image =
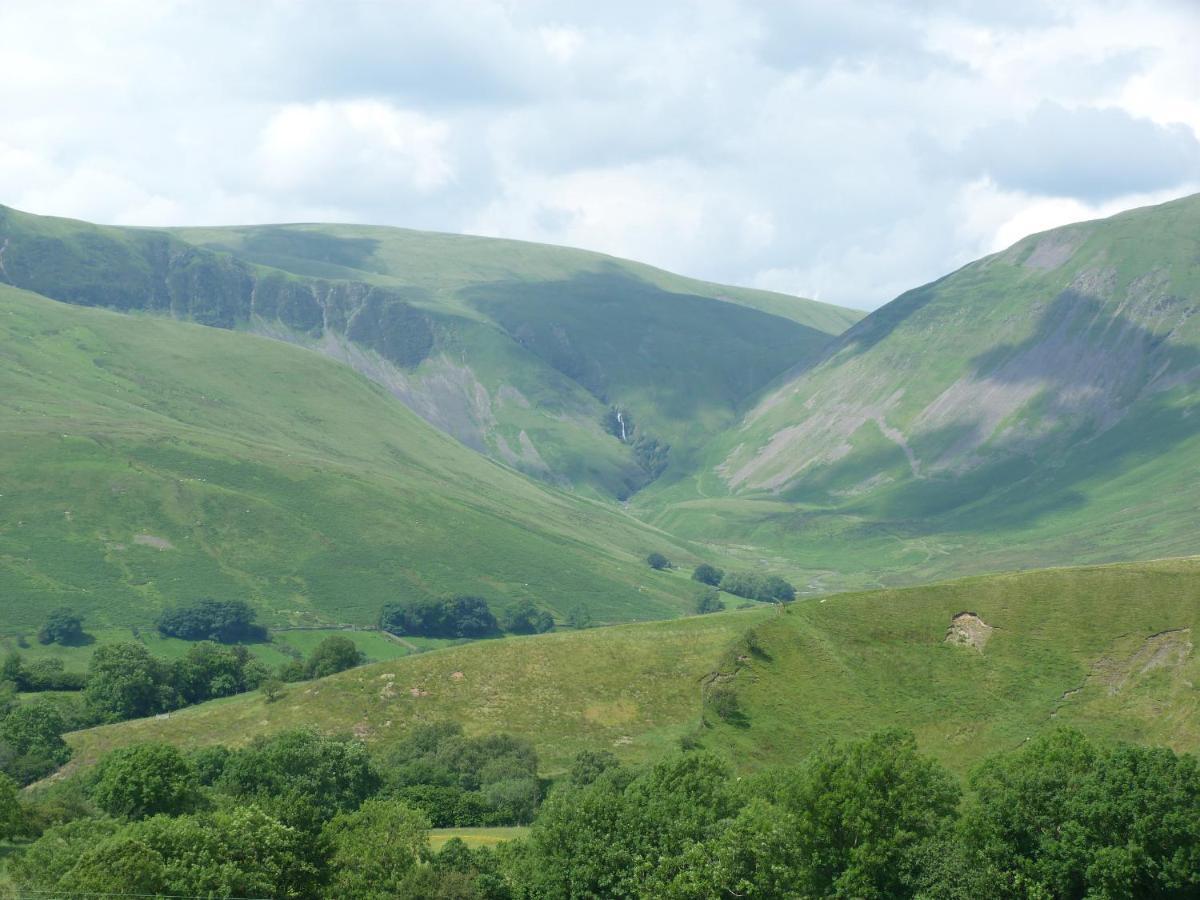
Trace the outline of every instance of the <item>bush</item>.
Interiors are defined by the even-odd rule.
[[[20,784],[28,784],[49,774],[69,759],[72,752],[62,737],[69,725],[55,706],[43,700],[38,701],[18,706],[9,712],[0,724],[0,770]]]
[[[255,624],[256,612],[244,601],[203,599],[192,603],[169,608],[160,615],[157,625],[158,629],[163,635],[194,641],[209,640],[227,643],[242,641],[258,641],[266,639],[266,631],[262,626]]]
[[[719,586],[725,573],[720,569],[708,564],[701,564],[695,567],[692,575],[692,579],[698,582],[715,587]]]
[[[663,554],[656,552],[652,552],[646,558],[646,562],[652,569],[659,570],[664,570],[672,567],[671,562]]]

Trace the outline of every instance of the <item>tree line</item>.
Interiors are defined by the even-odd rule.
[[[92,770],[21,798],[11,782],[0,783],[0,837],[33,839],[8,866],[19,889],[57,895],[96,892],[213,896],[463,898],[510,900],[589,898],[971,898],[1185,898],[1200,895],[1200,771],[1195,757],[1161,748],[1097,744],[1075,730],[1059,729],[985,761],[964,783],[918,749],[912,735],[895,729],[819,749],[798,763],[740,776],[720,755],[702,750],[670,753],[649,766],[627,767],[608,751],[584,750],[541,800],[536,755],[525,741],[501,734],[470,740],[452,725],[427,725],[396,745],[373,752],[359,741],[298,731],[260,739],[240,751],[217,747],[185,753],[163,744],[145,744],[112,751]],[[452,841],[437,853],[429,849],[428,831],[442,805],[424,785],[482,794],[489,806],[463,819],[471,824],[533,821],[527,836],[490,850]],[[536,803],[509,802],[539,784]]]

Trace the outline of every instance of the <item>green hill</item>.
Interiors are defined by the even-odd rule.
[[[687,473],[696,447],[730,423],[761,388],[799,361],[812,358],[861,315],[851,311],[782,295],[703,283],[596,253],[520,242],[360,226],[308,225],[166,230],[101,227],[68,220],[33,216],[0,207],[0,281],[69,303],[165,314],[223,328],[246,330],[306,346],[347,363],[381,385],[430,422],[474,449],[547,481],[608,497],[626,497],[669,469]]]
[[[898,583],[977,571],[1192,554],[1200,551],[1195,525],[1200,496],[1194,461],[1200,458],[1200,211],[1200,195],[1035,235],[924,287],[908,292],[849,329],[813,363],[802,363],[762,397],[737,426],[715,437],[695,478],[651,488],[638,504],[650,519],[678,534],[770,548],[808,570],[818,585]]]
[[[35,629],[49,607],[66,602],[85,615],[90,626],[148,625],[165,603],[207,596],[248,598],[275,624],[371,623],[386,600],[470,592],[499,602],[526,597],[561,616],[582,603],[598,622],[672,617],[689,606],[694,586],[678,573],[653,573],[643,561],[655,549],[686,563],[688,550],[614,508],[542,485],[471,451],[426,424],[378,386],[344,366],[283,342],[156,317],[80,308],[0,285],[0,629],[7,634]]]
[[[961,772],[990,753],[1013,748],[1060,723],[1070,723],[1100,738],[1167,744],[1179,750],[1200,750],[1200,700],[1194,686],[1200,671],[1192,643],[1200,612],[1200,559],[976,577],[932,586],[834,596],[795,603],[782,615],[768,608],[678,620],[472,644],[387,662],[290,688],[288,697],[269,705],[257,694],[231,698],[151,719],[93,729],[69,737],[83,765],[113,747],[151,738],[191,746],[216,742],[243,743],[255,735],[307,724],[383,742],[402,734],[415,723],[447,718],[462,722],[470,734],[507,730],[531,738],[553,772],[582,748],[609,749],[627,759],[648,759],[687,733],[707,746],[728,749],[744,767],[795,760],[826,739],[859,736],[891,724],[913,729],[923,749]],[[713,689],[734,691],[742,715],[723,722],[710,706]],[[709,692],[708,727],[700,727],[703,692]]]

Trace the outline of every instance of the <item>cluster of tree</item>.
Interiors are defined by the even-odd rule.
[[[552,616],[544,610],[538,610],[530,601],[520,601],[506,609],[499,620],[491,610],[487,601],[480,597],[460,595],[446,598],[420,598],[385,604],[380,614],[379,628],[395,635],[443,638],[482,638],[496,636],[503,631],[518,634],[542,633],[553,630],[554,623]]]
[[[391,747],[381,761],[389,794],[422,811],[436,827],[457,827],[475,825],[519,825],[531,822],[543,797],[544,787],[537,773],[537,754],[527,741],[504,734],[471,739],[464,737],[461,727],[453,722],[419,726],[403,741]]]
[[[0,666],[0,683],[10,683],[18,692],[31,693],[54,691],[77,691],[83,689],[86,677],[82,672],[66,672],[64,661],[55,657],[48,657],[26,662],[19,652],[14,651],[6,655]]]
[[[767,576],[751,572],[727,572],[709,564],[699,564],[693,571],[692,577],[695,581],[743,598],[768,602],[792,602],[795,598],[795,589],[789,582],[778,576]]]
[[[917,751],[911,735],[887,731],[861,742],[826,748],[797,768],[772,771],[744,780],[736,779],[722,760],[705,752],[676,756],[640,773],[609,764],[557,788],[546,801],[527,842],[508,851],[507,876],[515,897],[708,897],[1016,898],[1182,897],[1200,894],[1200,777],[1195,758],[1156,748],[1100,749],[1075,732],[1060,732],[1035,742],[1022,752],[995,758],[974,775],[966,802],[954,777]]]
[[[528,837],[483,851],[453,841],[437,854],[428,851],[429,816],[404,793],[421,771],[462,776],[468,768],[532,772],[530,752],[508,738],[466,743],[455,729],[434,727],[413,736],[406,750],[375,763],[359,742],[293,731],[236,751],[214,748],[185,755],[170,747],[148,744],[113,752],[91,774],[74,777],[24,802],[12,782],[0,780],[0,838],[46,829],[8,868],[19,890],[57,895],[100,893],[201,896],[376,897],[444,897],[515,900],[597,897],[670,898],[748,897],[991,898],[1193,897],[1200,894],[1200,770],[1194,757],[1159,748],[1099,747],[1074,731],[1058,731],[986,762],[971,778],[966,795],[953,775],[917,751],[912,735],[889,730],[854,743],[827,746],[796,766],[738,778],[722,758],[703,751],[676,754],[644,769],[626,768],[607,752],[582,752],[539,809]],[[75,790],[83,797],[56,805],[52,793]],[[58,822],[50,825],[38,805],[55,808]]]
[[[267,665],[254,658],[244,646],[225,646],[209,641],[197,642],[178,660],[156,658],[143,644],[131,641],[103,645],[95,650],[86,673],[64,672],[61,659],[39,660],[27,665],[19,654],[8,654],[0,668],[0,771],[23,785],[43,777],[68,761],[70,752],[61,735],[71,730],[173,711],[182,707],[261,688],[279,680]],[[307,659],[284,664],[279,677],[293,680],[320,677],[362,664],[364,658],[350,639],[335,635],[322,640]],[[77,696],[21,703],[16,696],[21,691],[77,691]]]
[[[721,611],[725,609],[725,604],[720,598],[719,591],[714,588],[710,588],[700,592],[697,596],[694,607],[696,614],[706,614]]]
[[[222,643],[251,642],[267,640],[267,630],[255,622],[256,613],[246,601],[232,600],[201,599],[196,601],[171,607],[162,612],[156,626],[162,635],[192,641],[214,641]]]
[[[258,741],[241,751],[215,747],[186,754],[165,744],[141,744],[111,752],[91,771],[40,793],[31,806],[18,801],[14,784],[0,782],[0,838],[40,831],[40,836],[10,866],[10,875],[21,891],[58,896],[92,894],[322,898],[453,897],[504,900],[511,897],[495,854],[471,851],[460,840],[433,854],[427,845],[431,821],[420,808],[396,795],[398,780],[384,774],[360,741],[295,730]],[[500,736],[467,742],[451,728],[415,736],[398,781],[411,782],[421,764],[466,776],[469,769],[531,773],[529,746]],[[56,808],[58,821],[38,820],[39,804]],[[78,794],[74,802],[55,802],[54,791]]]

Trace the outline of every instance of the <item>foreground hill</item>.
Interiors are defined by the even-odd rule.
[[[150,624],[164,604],[207,596],[249,598],[272,624],[371,623],[385,601],[465,592],[501,601],[526,597],[561,616],[579,603],[599,622],[674,616],[689,606],[694,587],[678,574],[651,572],[643,559],[653,549],[687,560],[687,550],[613,508],[544,486],[473,452],[433,428],[353,370],[286,343],[154,317],[79,308],[0,285],[0,631],[11,633],[36,629],[50,607],[68,602],[93,626]]]
[[[643,501],[659,523],[683,533],[773,546],[818,570],[858,571],[860,578],[925,579],[947,573],[1196,553],[1200,548],[1194,526],[1200,497],[1195,467],[1200,447],[1200,196],[1038,234],[897,299],[849,329],[812,364],[802,363],[751,410],[737,427],[716,438],[698,479]]]
[[[827,739],[860,736],[889,724],[915,730],[922,748],[961,772],[988,754],[1009,749],[1063,722],[1103,738],[1167,744],[1179,750],[1200,750],[1200,701],[1193,686],[1200,672],[1192,641],[1200,619],[1200,560],[1191,559],[971,578],[927,587],[842,595],[792,604],[784,616],[770,609],[730,612],[688,619],[472,644],[371,666],[290,688],[288,697],[269,705],[258,695],[246,695],[151,719],[93,729],[69,737],[83,765],[109,748],[151,738],[191,746],[220,742],[245,743],[255,735],[303,725],[356,733],[371,741],[388,741],[419,722],[454,718],[473,734],[508,731],[532,738],[551,771],[562,768],[579,748],[608,749],[627,759],[649,759],[687,733],[707,746],[728,748],[744,766],[794,761]],[[733,713],[723,720],[712,708],[713,690],[734,692]]]
[[[811,359],[861,314],[798,298],[704,283],[599,254],[535,244],[384,228],[325,225],[163,230],[101,227],[75,221],[34,216],[0,207],[0,280],[61,301],[123,310],[158,312],[222,328],[249,330],[316,349],[355,368],[383,386],[429,422],[476,450],[543,479],[606,496],[626,497],[671,467],[686,473],[694,448],[728,425],[763,386],[798,362]]]

